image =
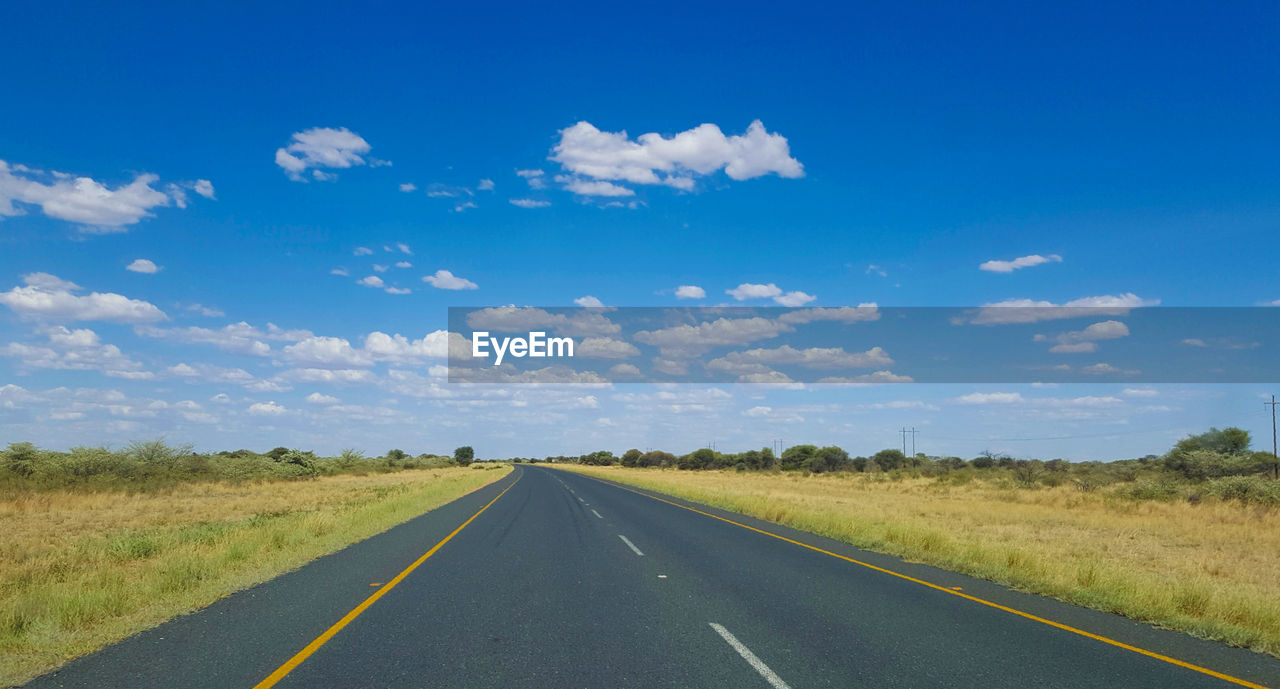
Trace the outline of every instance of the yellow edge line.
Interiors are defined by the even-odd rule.
[[[964,593],[904,574],[861,561],[745,524],[652,495],[648,493],[584,474],[579,474],[624,490],[762,534],[814,551],[927,587],[944,593],[962,598],[1034,621],[1142,655],[1251,689],[1271,689],[1265,686],[1154,652],[1103,636]]]
[[[519,476],[515,481],[433,547],[358,605],[268,676],[252,688],[255,689],[268,689],[276,684],[319,649],[333,637],[398,584],[439,550],[515,485],[519,481]]]

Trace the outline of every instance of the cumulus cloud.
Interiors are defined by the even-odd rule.
[[[467,323],[472,329],[502,332],[518,332],[534,330],[543,330],[569,336],[596,336],[613,335],[621,332],[621,326],[611,321],[603,314],[595,311],[576,312],[571,315],[549,312],[539,308],[507,306],[482,309],[467,314]]]
[[[604,305],[598,298],[587,294],[586,296],[580,297],[573,300],[576,305],[583,307],[603,307]]]
[[[745,345],[755,341],[775,337],[780,333],[793,331],[792,326],[769,319],[755,317],[734,319],[723,318],[694,325],[687,324],[651,331],[637,331],[633,338],[639,342],[659,347],[664,357],[677,358],[695,356],[717,346]]]
[[[471,290],[478,289],[478,285],[470,280],[454,275],[451,271],[440,269],[433,275],[423,277],[422,280],[439,289],[454,290]]]
[[[881,314],[876,303],[864,303],[854,307],[825,307],[801,309],[784,313],[777,317],[779,321],[790,324],[803,324],[826,321],[847,323],[873,321],[878,320]]]
[[[193,326],[182,328],[162,328],[151,326],[137,326],[134,331],[141,336],[168,339],[187,344],[209,344],[227,352],[257,356],[269,356],[272,347],[264,341],[270,339],[287,341],[302,336],[310,336],[309,332],[299,331],[287,336],[282,336],[283,330],[272,335],[242,321],[219,329],[212,329]]]
[[[1091,353],[1098,350],[1097,341],[1121,338],[1129,336],[1130,332],[1124,323],[1113,320],[1109,320],[1093,324],[1080,331],[1071,331],[1052,336],[1037,334],[1033,339],[1037,342],[1057,342],[1049,351],[1053,353]]]
[[[356,247],[353,251],[353,255],[356,256],[372,255],[374,253],[373,250],[367,247],[359,246],[361,247]]]
[[[344,368],[363,367],[371,365],[373,361],[369,354],[352,347],[349,341],[343,338],[320,336],[314,336],[285,347],[282,351],[283,358],[290,363],[311,367]]]
[[[707,363],[707,369],[736,373],[747,373],[764,372],[765,364],[795,365],[815,369],[860,368],[891,366],[894,362],[882,348],[874,347],[864,352],[848,352],[841,348],[815,348],[797,349],[787,345],[772,349],[762,348],[730,353]]]
[[[193,188],[207,198],[213,198],[213,187],[206,179],[193,183],[170,184],[167,193],[151,187],[160,178],[153,174],[140,174],[130,183],[113,188],[89,177],[76,177],[60,172],[47,173],[0,160],[0,217],[22,215],[25,211],[20,204],[38,206],[46,216],[81,224],[81,231],[87,233],[124,232],[126,227],[152,215],[151,209],[172,204],[185,207],[185,188]]]
[[[252,404],[246,409],[246,412],[253,415],[270,416],[277,416],[285,414],[288,411],[286,407],[276,404],[274,401],[264,402],[260,402]]]
[[[634,365],[625,363],[621,363],[613,366],[608,370],[609,375],[614,379],[621,378],[639,378],[642,372]]]
[[[146,274],[156,274],[160,269],[152,260],[139,258],[130,263],[125,269],[129,271]]]
[[[802,164],[791,156],[787,139],[779,134],[767,132],[763,124],[756,119],[742,135],[727,136],[714,124],[704,124],[668,138],[656,133],[646,133],[632,140],[625,131],[613,132],[602,131],[588,122],[581,121],[560,131],[560,138],[549,159],[560,164],[567,175],[558,180],[569,190],[581,195],[618,196],[635,194],[633,190],[620,184],[663,185],[682,190],[694,189],[696,179],[723,170],[730,179],[741,181],[771,174],[789,178],[801,178],[804,173]],[[537,174],[526,179],[540,179]]]
[[[694,285],[681,285],[676,288],[675,295],[678,299],[703,299],[706,295],[705,291],[702,287]]]
[[[495,187],[495,182],[491,179],[485,178],[481,179],[477,185],[477,189],[481,191],[492,191]]]
[[[1021,394],[1016,392],[996,392],[992,393],[972,393],[957,398],[956,401],[963,404],[983,405],[988,404],[1005,404],[1020,403],[1025,401]]]
[[[384,281],[379,277],[375,275],[369,275],[357,281],[357,284],[374,288],[384,288],[385,286]]]
[[[816,297],[800,291],[785,292],[774,283],[763,284],[743,283],[733,289],[726,290],[726,294],[733,296],[735,300],[741,301],[750,299],[769,298],[782,306],[795,307],[801,306],[816,299]]]
[[[574,353],[577,357],[601,359],[622,359],[640,355],[640,350],[628,342],[606,337],[599,337],[593,338],[589,337],[583,339],[578,343]]]
[[[20,316],[53,320],[92,320],[125,323],[142,323],[167,320],[166,314],[157,307],[149,302],[128,298],[119,294],[94,292],[86,296],[74,294],[82,289],[77,285],[47,273],[31,273],[23,277],[26,287],[17,286],[7,292],[0,293],[0,303],[7,306]]]
[[[738,287],[725,291],[736,300],[740,301],[759,298],[770,298],[780,296],[784,292],[774,283],[762,284],[742,283]]]
[[[117,346],[102,343],[97,333],[89,329],[69,329],[63,326],[56,326],[43,331],[49,341],[47,345],[30,345],[19,343],[10,343],[0,350],[0,356],[13,357],[25,368],[64,370],[94,370],[113,377],[139,380],[152,378],[154,374],[142,370],[142,365],[124,355]]]
[[[1027,299],[1015,299],[987,304],[971,314],[953,319],[954,324],[969,323],[983,325],[1026,323],[1091,316],[1124,316],[1132,309],[1159,305],[1159,299],[1144,299],[1132,293],[1122,294],[1085,297],[1058,304],[1052,302]]]
[[[403,183],[399,185],[399,191],[406,193],[410,193],[417,190],[416,184],[410,183]]]
[[[527,198],[514,198],[509,200],[509,203],[518,207],[528,209],[550,207],[550,202],[542,200],[538,200]]]
[[[330,405],[339,403],[339,399],[335,397],[315,392],[307,396],[305,399],[308,403],[320,405]]]
[[[364,158],[372,148],[362,137],[346,128],[317,127],[294,133],[288,146],[276,150],[275,162],[293,181],[305,181],[307,171],[311,169],[311,178],[321,181],[331,181],[337,176],[324,170],[342,169],[369,164],[383,164],[383,162]]]
[[[988,260],[980,265],[979,269],[984,271],[1002,273],[1009,273],[1024,268],[1050,263],[1057,263],[1062,262],[1062,257],[1055,254],[1044,256],[1037,254],[1032,254],[1014,259],[1010,261],[994,260]]]

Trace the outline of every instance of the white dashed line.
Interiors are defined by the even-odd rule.
[[[603,518],[596,510],[592,509],[591,512],[598,518],[604,519]]]
[[[636,555],[641,556],[645,555],[634,544],[623,535],[619,534],[618,536]]]
[[[791,689],[788,685],[750,650],[722,625],[713,622],[708,624],[745,660],[775,689]]]

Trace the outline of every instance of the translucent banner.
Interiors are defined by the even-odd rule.
[[[858,306],[809,308],[695,307],[455,307],[449,309],[448,381],[452,383],[659,383],[834,384],[853,385],[903,383],[1280,383],[1280,309],[1268,307],[1132,307],[1116,304],[1089,306],[880,307],[864,303]]]

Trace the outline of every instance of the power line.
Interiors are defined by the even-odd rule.
[[[1129,435],[1185,430],[1184,426],[1175,426],[1166,428],[1138,430],[1104,433],[1038,437],[1014,438],[972,438],[941,436],[930,436],[939,440],[985,442],[1014,442],[1075,439],[1083,438],[1114,437]]]

